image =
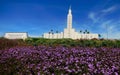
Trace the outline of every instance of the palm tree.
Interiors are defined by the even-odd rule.
[[[87,31],[87,34],[91,33],[88,31]],[[88,38],[87,36],[85,37]]]
[[[101,34],[98,34],[99,38],[101,37]]]
[[[86,28],[85,33],[87,33],[88,32]]]
[[[51,34],[53,32],[52,28],[51,30]]]
[[[55,33],[52,33],[52,39],[54,34]]]
[[[85,34],[85,32],[82,33]]]
[[[57,35],[57,39],[58,37],[58,31],[56,31]]]
[[[79,31],[81,35],[82,31],[82,30]],[[82,38],[81,36],[80,40]]]
[[[87,34],[88,30],[87,32],[87,28],[84,32],[84,34]],[[87,39],[87,35],[85,35],[85,39]]]
[[[91,33],[89,32],[88,30],[87,34]]]
[[[82,30],[80,30],[80,33],[82,33]]]
[[[82,33],[85,34],[85,31]],[[84,40],[84,36],[83,34],[83,38]]]
[[[49,36],[50,39],[50,33],[52,32],[48,32]]]
[[[52,37],[53,39],[53,29],[51,29]]]

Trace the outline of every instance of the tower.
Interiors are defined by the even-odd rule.
[[[68,30],[72,29],[72,12],[71,7],[70,5],[69,11],[67,17],[67,29],[70,29]]]
[[[70,5],[67,17],[67,27],[68,33],[67,34],[69,39],[71,36],[72,24],[72,12],[71,7]]]
[[[86,39],[85,37],[87,36],[88,38],[87,39],[89,39],[98,38],[98,34],[86,34],[88,35],[84,34],[78,34],[80,33],[76,32],[74,28],[72,28],[72,12],[71,7],[70,5],[69,10],[67,16],[67,28],[64,29],[64,32],[58,33],[51,35],[48,33],[44,33],[44,38],[47,38],[52,39],[49,37],[52,37],[54,39],[60,39],[64,38],[77,39]]]

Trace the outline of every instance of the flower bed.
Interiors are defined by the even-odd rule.
[[[65,47],[59,46],[55,47],[43,46],[27,46],[23,47],[17,47],[11,48],[7,50],[0,50],[0,74],[7,75],[31,75],[29,74],[36,75],[46,74],[49,75],[51,74],[56,75],[60,75],[64,74],[73,75],[110,75],[116,75],[120,74],[120,53],[120,48],[106,48],[102,47],[98,48],[82,47]]]

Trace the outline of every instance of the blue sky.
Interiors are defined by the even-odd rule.
[[[48,32],[52,29],[53,29],[55,33],[58,29],[59,32],[62,32],[67,26],[67,16],[69,7],[71,4],[72,9],[73,21],[73,28],[75,28],[78,33],[81,29],[83,32],[86,28],[91,33],[97,33],[102,35],[102,37],[106,38],[106,32],[107,32],[108,29],[108,37],[114,39],[120,39],[120,0],[0,0],[0,36],[3,36],[5,32],[28,32],[29,36],[40,36],[44,33]],[[107,27],[107,30],[105,28]]]

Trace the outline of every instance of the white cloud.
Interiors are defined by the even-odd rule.
[[[96,18],[96,14],[94,12],[90,12],[88,15],[88,19],[89,18],[95,23],[96,23],[98,19]]]
[[[93,22],[94,23],[101,22],[101,20],[103,20],[107,14],[109,14],[117,9],[117,6],[111,6],[111,7],[104,9],[101,10],[96,12],[91,12],[88,14],[88,18],[92,20]]]
[[[103,9],[102,12],[104,13],[108,13],[113,11],[116,10],[116,6],[112,6],[106,9]]]
[[[117,6],[111,6],[111,7],[97,11],[91,12],[88,14],[88,18],[92,20],[93,21],[93,25],[94,25],[98,26],[101,32],[102,37],[107,38],[107,31],[108,33],[108,38],[111,39],[120,39],[120,21],[117,21],[113,19],[112,20],[110,19],[106,20],[108,19],[104,17],[106,17],[106,15],[110,14],[116,10],[117,8],[118,10]]]

